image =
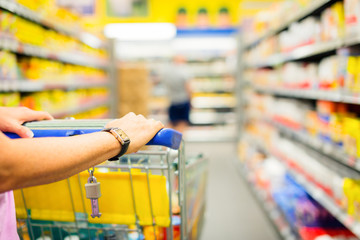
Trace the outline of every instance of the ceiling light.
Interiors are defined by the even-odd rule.
[[[168,23],[115,23],[113,24],[109,24],[105,26],[104,33],[106,37],[123,41],[154,41],[169,40],[173,39],[176,35],[176,28],[174,24]]]

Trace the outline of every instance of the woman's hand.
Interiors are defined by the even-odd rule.
[[[42,120],[50,120],[54,118],[48,113],[40,111],[35,111],[30,109],[26,107],[0,107],[0,131],[16,133],[18,135],[23,138],[29,138],[33,137],[33,132],[28,128],[22,125],[24,122]]]
[[[127,134],[130,139],[130,144],[126,154],[137,152],[140,148],[146,144],[155,136],[157,132],[161,130],[165,126],[161,122],[153,119],[147,119],[141,115],[136,115],[133,113],[129,113],[123,117],[119,119],[114,120],[110,122],[106,125],[106,128],[116,127],[121,129]]]

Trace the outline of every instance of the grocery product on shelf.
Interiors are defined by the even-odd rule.
[[[72,117],[76,119],[103,119],[110,118],[110,114],[109,109],[107,106],[99,106],[101,107],[96,107],[88,111],[77,113],[73,115],[70,115],[70,117]]]
[[[267,87],[275,89],[313,90],[321,90],[339,92],[344,95],[349,95],[360,92],[358,77],[358,66],[360,62],[358,57],[348,49],[343,49],[343,52],[336,55],[333,55],[323,58],[317,62],[288,62],[276,68],[254,69],[250,69],[246,70],[245,75],[247,79],[253,79],[253,85],[261,87]],[[353,55],[347,55],[351,53]]]
[[[232,74],[232,70],[231,66],[227,63],[226,58],[211,58],[208,60],[190,60],[186,63],[187,67],[194,77],[211,77],[222,76],[227,75],[228,76]]]
[[[359,91],[359,30],[360,5],[358,1],[347,0],[341,1],[331,1],[313,0],[301,5],[301,1],[286,1],[274,3],[273,7],[259,13],[252,22],[248,21],[245,26],[244,43],[242,59],[244,68],[241,80],[251,83],[241,89],[243,114],[243,141],[247,141],[249,146],[254,146],[252,151],[276,158],[285,168],[291,180],[277,188],[279,195],[273,192],[272,196],[285,215],[291,226],[297,230],[302,239],[314,239],[321,235],[334,238],[355,239],[360,238],[360,220],[358,212],[359,198],[360,160],[360,148]],[[243,160],[249,170],[249,175],[256,174],[262,187],[272,185],[263,176],[266,169],[259,164],[259,159],[252,161],[250,156],[250,162]],[[292,181],[297,183],[289,189],[282,188]],[[327,228],[317,228],[322,219]],[[299,197],[297,202],[290,200],[291,196]],[[338,229],[338,222],[345,225]],[[325,218],[317,218],[317,213]],[[308,219],[318,219],[309,223]],[[333,215],[326,215],[326,210]],[[301,219],[304,215],[310,217]]]
[[[144,64],[140,63],[134,63],[130,64],[122,64],[118,71],[118,90],[117,88],[118,95],[118,99],[119,105],[117,113],[119,117],[124,115],[129,112],[133,112],[147,116],[149,112],[149,101],[150,97],[151,85],[149,79],[149,70]]]
[[[222,77],[196,77],[190,80],[190,86],[193,92],[197,93],[198,92],[214,93],[233,92],[233,91],[235,87],[235,80],[233,77],[229,76],[226,76]]]
[[[321,12],[317,17],[310,16],[299,22],[296,21],[304,18],[300,13],[307,14],[311,13],[322,7],[321,1],[298,1],[286,1],[273,3],[273,6],[261,12],[246,24],[246,36],[244,36],[245,43],[250,43],[262,37],[268,32],[280,33],[280,38],[284,37],[284,43],[290,47],[285,49],[289,49],[294,48],[308,44],[312,44],[319,41],[324,41],[333,40],[344,36],[345,27],[348,27],[348,23],[351,15],[352,17],[357,14],[351,14],[356,12],[356,1],[345,1],[345,7],[343,2],[332,1],[334,3]],[[289,27],[288,31],[280,32],[286,28]],[[324,5],[328,3],[327,1],[322,1]],[[345,25],[345,17],[347,21]],[[297,34],[299,38],[295,38]],[[295,43],[291,41],[295,39]],[[352,8],[350,13],[349,8]],[[351,7],[351,2],[353,2]]]
[[[40,110],[47,111],[55,115],[60,112],[65,112],[78,109],[81,110],[82,106],[90,106],[98,104],[102,104],[106,105],[106,101],[108,98],[108,93],[107,89],[101,88],[94,88],[92,89],[82,89],[70,91],[59,90],[45,91],[34,93],[24,95],[21,99],[20,104],[35,110]]]
[[[0,91],[0,106],[11,107],[21,106],[20,105],[20,93],[1,93]]]
[[[305,102],[293,99],[274,98],[269,96],[256,95],[253,99],[254,104],[249,110],[251,120],[248,121],[247,132],[259,139],[256,141],[263,146],[273,155],[281,159],[290,171],[302,176],[308,182],[317,188],[332,201],[334,205],[356,221],[358,220],[358,213],[354,210],[358,203],[357,195],[358,191],[358,179],[360,176],[353,173],[348,173],[332,163],[333,160],[324,160],[320,157],[308,153],[298,146],[296,142],[291,138],[287,136],[285,138],[281,136],[282,132],[273,123],[279,124],[295,133],[306,135],[310,138],[316,138],[319,142],[330,143],[332,147],[337,147],[350,156],[358,157],[359,131],[360,123],[358,119],[354,117],[354,110],[358,106],[349,106],[344,104],[324,101],[318,101],[315,106],[310,102]]]
[[[4,88],[11,83],[13,84],[24,82],[36,82],[54,84],[89,84],[106,84],[107,80],[107,75],[104,70],[95,68],[63,63],[34,57],[16,56],[15,54],[5,51],[0,51],[0,87]]]
[[[311,46],[329,43],[334,43],[341,40],[345,37],[344,11],[343,2],[335,2],[333,5],[322,11],[320,16],[309,16],[298,22],[293,22],[289,24],[288,29],[284,29],[278,33],[265,39],[251,49],[246,53],[248,62],[255,66],[258,64],[258,59],[268,60],[270,65],[272,64],[271,59],[277,57],[284,57],[282,58],[297,56],[297,49],[303,49],[306,53],[306,46]],[[324,51],[329,50],[326,47]]]
[[[68,10],[57,6],[53,0],[31,1],[17,0],[19,1],[0,1],[0,36],[0,106],[26,106],[32,109],[48,111],[56,118],[74,116],[78,118],[103,118],[109,116],[108,90],[106,88],[108,77],[104,65],[108,58],[106,50],[101,46],[90,46],[82,37],[82,31],[79,24],[79,16]]]
[[[65,27],[70,27],[76,30],[80,30],[80,26],[78,20],[79,22],[80,17],[79,15],[65,8],[61,7],[60,7],[52,0],[31,1],[23,0],[17,0],[13,2],[16,2],[33,11],[41,16],[46,19],[48,19],[51,21],[58,22],[58,24],[60,24]]]
[[[88,83],[99,82],[106,82],[106,74],[104,70],[88,67],[69,64],[37,58],[20,57],[18,63],[18,67],[20,71],[18,79],[24,79],[33,81],[54,82],[60,82],[64,83],[69,82],[84,82]]]
[[[345,0],[344,3],[345,13],[346,33],[350,35],[358,34],[359,33],[360,25],[360,18],[359,20],[360,12],[360,5],[358,1],[354,0]]]
[[[6,51],[0,51],[0,84],[2,80],[16,80],[18,77],[18,73],[17,64],[16,55]]]
[[[273,191],[273,197],[275,201],[281,208],[289,222],[292,223],[292,227],[296,229],[301,237],[301,239],[307,240],[322,236],[329,236],[333,238],[340,237],[344,239],[356,239],[355,235],[353,234],[347,229],[323,207],[309,196],[303,188],[290,176],[287,174],[284,178],[284,186]]]
[[[315,106],[310,102],[305,102],[300,100],[279,98],[274,98],[270,96],[256,95],[256,101],[254,105],[257,104],[256,109],[262,109],[261,113],[257,113],[258,117],[260,114],[262,119],[269,119],[286,127],[296,131],[301,131],[302,133],[317,139],[321,142],[328,143],[332,145],[350,156],[356,157],[360,157],[359,153],[357,153],[357,144],[360,144],[360,139],[357,133],[359,119],[354,115],[357,111],[358,107],[353,105],[347,105],[342,103],[338,103],[326,101],[317,101]],[[355,146],[351,145],[355,143]]]
[[[265,198],[267,202],[272,202],[279,208],[289,224],[296,239],[313,239],[320,236],[342,237],[344,239],[356,239],[355,235],[343,226],[334,216],[329,213],[327,209],[322,206],[311,197],[306,191],[287,171],[287,169],[281,161],[273,157],[265,157],[259,150],[253,142],[241,142],[246,146],[241,158],[244,165],[252,173],[249,173],[250,184],[257,188],[262,189],[266,194]],[[285,145],[280,148],[285,149],[289,146]],[[307,163],[312,168],[317,166]],[[338,187],[341,193],[341,185]],[[303,156],[299,156],[301,159]]]
[[[194,93],[192,96],[191,103],[194,108],[215,108],[213,109],[220,108],[234,108],[236,104],[236,99],[234,95],[233,94],[225,93],[220,94],[214,93]]]
[[[314,232],[326,234],[331,233],[335,235],[344,234],[352,239],[356,239],[352,233],[348,230],[335,218],[329,214],[327,210],[316,202],[306,193],[308,188],[304,189],[296,183],[297,188],[301,188],[302,190],[290,188],[283,180],[287,178],[286,183],[294,174],[303,176],[302,185],[305,181],[313,187],[309,189],[315,189],[310,193],[316,196],[327,196],[320,203],[322,204],[332,202],[333,207],[329,208],[332,214],[338,214],[342,209],[355,219],[358,215],[354,212],[349,212],[348,209],[353,209],[357,203],[354,199],[356,188],[352,186],[351,190],[345,188],[350,186],[347,182],[356,182],[356,179],[348,179],[342,176],[333,169],[320,163],[293,143],[286,139],[279,138],[276,144],[272,144],[268,149],[270,154],[276,157],[276,159],[261,161],[257,158],[251,158],[243,159],[244,163],[257,175],[255,182],[257,186],[264,189],[270,193],[277,204],[281,209],[295,232],[298,232],[305,240],[307,235]],[[248,145],[256,148],[261,145],[262,139],[263,132],[259,132],[261,135],[253,135],[260,139],[256,142],[248,140]],[[278,166],[277,159],[281,160],[281,166],[286,166],[285,172],[291,173],[282,180],[281,176],[285,170]],[[313,215],[310,218],[308,214]],[[353,193],[349,194],[350,190]],[[289,180],[293,182],[296,180]]]
[[[48,57],[50,58],[57,55],[61,57],[70,54],[87,57],[89,59],[96,59],[103,62],[107,57],[106,51],[103,49],[97,49],[89,46],[70,36],[65,35],[51,29],[48,29],[36,23],[4,10],[0,10],[1,27],[0,32],[2,36],[1,41],[3,47],[13,49],[15,45],[23,44],[23,47],[14,48],[19,51],[23,51],[24,46],[30,46],[37,47],[41,50],[45,50],[49,51]]]

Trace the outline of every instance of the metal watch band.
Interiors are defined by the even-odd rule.
[[[130,142],[130,140],[126,134],[121,129],[117,128],[106,128],[102,130],[102,131],[111,133],[119,142],[122,145],[121,150],[119,154],[107,160],[111,161],[115,161],[118,160],[121,156],[125,154],[128,149]],[[121,133],[118,132],[121,131]]]

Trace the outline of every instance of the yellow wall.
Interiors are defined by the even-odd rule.
[[[210,21],[211,25],[216,25],[217,19],[217,12],[222,7],[227,7],[230,11],[231,22],[235,26],[238,24],[242,16],[254,15],[259,9],[242,9],[243,2],[247,1],[252,3],[255,1],[245,0],[149,0],[149,14],[147,17],[125,18],[120,18],[108,17],[106,14],[106,0],[96,0],[96,15],[92,17],[88,17],[84,18],[84,27],[90,30],[101,31],[105,25],[109,23],[130,22],[175,22],[177,10],[181,7],[185,7],[187,9],[190,25],[195,24],[197,11],[202,7],[206,7],[208,11],[208,15],[210,16]],[[254,2],[273,2],[273,0],[258,0]]]

